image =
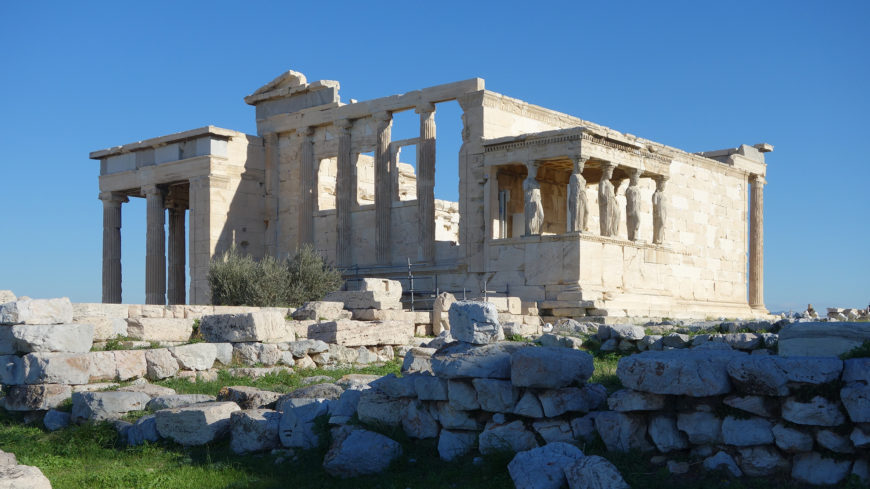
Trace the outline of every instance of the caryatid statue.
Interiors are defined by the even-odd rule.
[[[567,232],[586,232],[588,217],[588,205],[585,191],[586,187],[586,181],[582,174],[587,158],[574,157],[573,170],[569,180],[567,192]]]
[[[662,244],[665,237],[665,230],[667,218],[667,200],[664,192],[668,178],[665,176],[659,176],[655,178],[656,185],[656,189],[652,196],[653,210],[653,243],[658,244]]]
[[[626,200],[627,232],[628,239],[635,242],[639,236],[640,221],[641,201],[641,192],[638,185],[641,172],[640,168],[630,172],[630,183],[625,192]]]
[[[613,175],[614,165],[607,163],[602,168],[602,173],[598,188],[599,211],[600,230],[602,236],[613,236],[617,234],[619,219],[619,212],[613,184],[610,181]]]
[[[527,165],[528,173],[527,178],[524,180],[523,185],[525,200],[524,210],[525,218],[525,235],[540,235],[542,231],[544,215],[541,196],[540,185],[536,179],[538,166],[537,161]]]

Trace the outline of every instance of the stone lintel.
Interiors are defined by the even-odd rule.
[[[205,135],[210,135],[219,139],[228,139],[234,137],[256,137],[241,132],[209,125],[194,129],[149,139],[95,151],[89,154],[90,159],[98,160],[107,157],[143,149],[158,147],[180,141],[196,138]]]

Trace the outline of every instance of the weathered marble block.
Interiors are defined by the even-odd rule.
[[[178,408],[157,411],[156,415],[157,431],[162,437],[171,439],[182,445],[189,446],[203,445],[224,436],[229,432],[232,413],[240,410],[239,406],[232,402],[209,402]]]
[[[73,310],[69,299],[64,297],[55,299],[30,299],[18,300],[0,305],[0,324],[12,325],[17,324],[64,324],[73,322]]]
[[[295,335],[294,329],[286,323],[284,315],[278,311],[262,311],[243,314],[209,315],[201,317],[200,330],[207,342],[260,342],[273,343],[295,341]]]
[[[732,351],[710,350],[706,351],[684,350],[671,350],[669,351],[648,351],[620,359],[617,369],[617,374],[625,387],[636,390],[658,394],[682,395],[700,397],[725,394],[731,391],[731,383],[726,368],[729,362],[738,357],[747,354]]]
[[[94,327],[88,324],[68,324],[34,325],[17,325],[9,327],[17,351],[21,353],[42,352],[53,352],[84,353],[89,352],[93,345]]]
[[[451,328],[451,335],[457,340],[473,344],[481,345],[493,343],[504,339],[504,333],[498,318],[498,312],[495,306],[491,303],[472,301],[459,301],[452,304],[448,312]]]
[[[48,383],[59,384],[88,384],[90,375],[91,363],[89,354],[51,353],[31,353],[22,357],[23,365],[23,382],[27,384],[44,384]]]
[[[585,352],[566,348],[552,347],[530,347],[519,349],[511,355],[511,381],[516,387],[548,388],[553,389],[587,382],[594,370],[592,356]]]
[[[189,340],[193,330],[193,319],[165,318],[132,318],[128,320],[128,336],[134,339],[146,341],[174,341],[185,342]]]
[[[72,396],[72,390],[70,386],[59,384],[40,384],[36,385],[22,385],[10,386],[7,388],[4,407],[8,410],[13,411],[27,411],[46,410],[57,407]]]
[[[344,320],[316,323],[308,326],[307,338],[348,347],[385,345],[400,345],[409,343],[414,336],[414,324],[410,322],[391,321],[377,322],[365,322],[346,319]]]
[[[829,356],[836,357],[870,340],[870,322],[808,322],[806,323],[796,323],[785,326],[779,333],[778,351],[780,356]]]

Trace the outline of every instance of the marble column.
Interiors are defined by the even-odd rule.
[[[754,309],[764,309],[763,292],[763,187],[766,182],[763,176],[754,174],[750,176],[751,192],[750,200],[749,251],[749,305]]]
[[[602,174],[599,182],[598,197],[600,232],[601,236],[615,236],[617,229],[614,224],[618,224],[616,209],[616,200],[614,186],[610,181],[612,177],[615,165],[606,162],[602,167]]]
[[[573,170],[569,180],[567,191],[567,212],[566,214],[567,232],[585,232],[588,218],[588,204],[586,196],[586,181],[582,174],[585,164],[588,159],[577,156],[573,158]]]
[[[278,136],[277,133],[271,132],[263,135],[264,143],[264,150],[265,172],[264,176],[265,192],[265,228],[264,243],[267,255],[276,256],[277,252],[278,213],[279,203],[278,198],[279,178],[278,174],[279,162]]]
[[[639,185],[639,181],[641,173],[641,169],[634,169],[630,171],[630,182],[628,187],[625,192],[626,200],[626,212],[627,234],[628,239],[636,242],[639,238],[640,220],[641,200],[640,202],[641,192]]]
[[[102,192],[99,197],[103,204],[103,251],[102,274],[102,303],[122,303],[121,242],[121,207],[122,203],[128,202],[128,198],[123,194],[116,192]]]
[[[186,304],[185,284],[186,280],[185,267],[185,206],[175,203],[168,208],[169,219],[168,280],[168,304]]]
[[[146,197],[147,203],[146,267],[146,304],[155,304],[164,305],[166,301],[166,282],[165,221],[164,190],[152,184],[141,187]]]
[[[314,240],[314,212],[316,208],[317,191],[316,180],[316,170],[313,143],[314,128],[309,126],[301,130],[301,156],[300,160],[301,174],[300,182],[301,186],[300,198],[299,229],[298,245],[313,244]]]
[[[420,116],[420,135],[417,150],[416,164],[417,168],[417,193],[419,238],[420,258],[425,262],[435,262],[435,211],[434,196],[436,153],[436,138],[435,105],[430,103],[416,107],[416,111]]]
[[[373,115],[377,123],[376,134],[375,169],[376,253],[378,265],[389,265],[391,261],[391,211],[392,207],[391,184],[389,168],[390,162],[390,148],[392,116],[391,112],[380,112]]]
[[[527,164],[527,176],[523,183],[524,196],[525,236],[542,234],[543,223],[544,217],[541,194],[540,185],[536,178],[539,165],[536,161]]]
[[[665,175],[655,176],[656,188],[652,198],[653,212],[653,244],[662,244],[666,236],[667,214],[667,197],[665,193],[666,184],[668,179]]]
[[[345,267],[352,265],[352,212],[356,206],[357,198],[356,170],[351,149],[351,133],[352,121],[345,119],[335,121],[335,125],[338,130],[338,148],[336,178],[336,261],[339,266]]]

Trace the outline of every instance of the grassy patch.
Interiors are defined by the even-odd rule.
[[[593,356],[594,372],[589,382],[602,384],[607,390],[608,394],[620,389],[623,387],[616,373],[618,362],[622,356],[614,352],[594,352]]]
[[[373,366],[361,368],[341,368],[330,370],[317,368],[313,369],[296,370],[292,373],[284,372],[274,373],[255,379],[247,377],[234,377],[226,370],[219,371],[217,380],[211,381],[198,380],[194,382],[181,378],[173,378],[154,383],[176,390],[179,394],[201,394],[216,395],[222,387],[239,385],[250,386],[265,390],[284,393],[303,387],[302,379],[306,377],[324,375],[336,380],[347,374],[355,373],[362,374],[370,374],[382,376],[391,373],[399,374],[401,365],[396,360],[381,366]]]
[[[844,360],[855,358],[865,358],[870,357],[870,341],[865,341],[862,345],[858,346],[847,352],[840,355],[840,358]]]

